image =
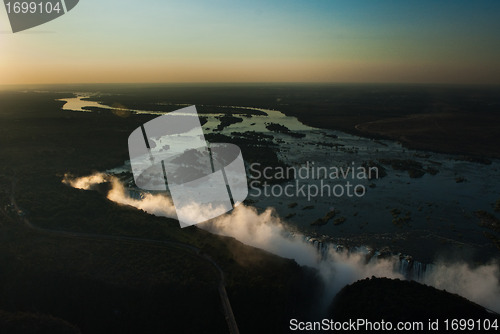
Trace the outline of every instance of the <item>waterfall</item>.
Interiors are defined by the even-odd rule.
[[[347,252],[353,254],[361,254],[365,256],[365,264],[373,263],[382,259],[392,261],[394,271],[399,273],[408,280],[423,281],[426,274],[431,270],[433,266],[432,264],[416,261],[412,256],[399,253],[395,253],[388,250],[376,250],[366,246],[358,246],[350,248],[349,247],[331,242],[324,242],[317,238],[305,236],[305,241],[312,245],[318,252],[321,261],[329,261],[329,250],[331,249],[338,253]]]

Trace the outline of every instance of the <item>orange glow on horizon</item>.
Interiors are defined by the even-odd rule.
[[[0,84],[114,83],[154,83],[221,82],[326,82],[363,83],[367,82],[380,83],[398,82],[419,83],[435,82],[450,83],[485,83],[498,84],[499,73],[490,70],[488,79],[481,74],[488,70],[487,65],[465,67],[452,64],[446,67],[436,64],[416,64],[412,65],[384,62],[337,61],[321,60],[316,61],[296,60],[283,60],[275,61],[254,59],[246,61],[240,60],[181,60],[165,62],[144,62],[104,64],[62,64],[48,63],[44,65],[38,64],[14,64],[8,67],[4,61],[0,65]]]

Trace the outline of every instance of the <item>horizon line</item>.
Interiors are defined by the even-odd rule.
[[[315,82],[311,81],[272,81],[274,82],[266,81],[261,82],[257,81],[237,81],[233,82],[229,81],[225,82],[220,82],[195,81],[191,82],[84,82],[62,83],[20,83],[8,84],[4,83],[0,84],[0,87],[31,86],[59,86],[82,85],[422,85],[429,86],[433,85],[440,86],[486,86],[493,87],[500,86],[500,83],[464,83],[442,82],[369,82],[329,82],[319,81]]]

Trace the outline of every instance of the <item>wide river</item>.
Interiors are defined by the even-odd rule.
[[[463,160],[456,156],[423,151],[408,150],[395,141],[369,139],[336,131],[313,128],[300,123],[295,117],[289,117],[278,111],[244,107],[265,112],[267,116],[242,117],[244,121],[226,126],[220,133],[231,136],[233,132],[244,133],[250,131],[272,135],[280,160],[302,172],[302,178],[263,188],[250,183],[249,198],[251,205],[261,210],[272,206],[284,222],[303,234],[321,241],[327,241],[348,246],[369,245],[378,249],[387,248],[393,251],[412,255],[423,262],[431,262],[439,252],[472,253],[485,260],[499,252],[483,234],[487,230],[479,225],[475,212],[481,210],[492,212],[494,203],[500,199],[500,161],[494,160],[490,165]],[[370,180],[350,174],[345,178],[335,179],[331,173],[335,171],[350,172],[368,161],[377,161],[387,171],[387,176],[374,180]],[[65,98],[64,110],[86,112],[85,107],[112,108],[95,101],[86,100],[93,94],[75,94],[74,98]],[[391,164],[395,159],[418,164],[426,172],[422,177],[412,178],[407,171],[392,169]],[[205,133],[212,133],[219,123],[221,114],[202,114],[209,119],[203,126]],[[269,123],[281,124],[302,137],[270,131],[265,126]],[[336,216],[323,226],[310,225],[333,210]],[[130,171],[130,165],[125,161],[124,165],[113,171]],[[144,110],[128,110],[135,113],[163,114]],[[236,115],[241,107],[232,106]],[[278,171],[269,169],[269,173],[274,176]],[[355,186],[359,187],[358,192],[353,191]]]

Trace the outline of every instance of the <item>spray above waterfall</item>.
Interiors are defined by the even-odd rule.
[[[461,295],[496,312],[500,312],[500,268],[497,261],[475,267],[463,262],[449,263],[445,261],[437,261],[431,265],[421,263],[401,254],[382,254],[375,250],[361,246],[348,250],[340,245],[325,243],[297,232],[278,216],[272,207],[261,212],[252,206],[240,205],[230,212],[198,226],[213,233],[233,237],[245,244],[265,250],[286,258],[294,259],[298,264],[316,268],[323,280],[327,289],[324,302],[325,306],[341,288],[360,279],[373,276],[416,280],[431,286]],[[108,199],[119,204],[131,206],[157,216],[176,218],[174,206],[170,198],[163,193],[155,194],[127,189],[116,176],[103,173],[97,173],[89,176],[76,178],[66,174],[62,182],[77,189],[91,190],[98,184],[110,183],[111,188],[107,194]]]

